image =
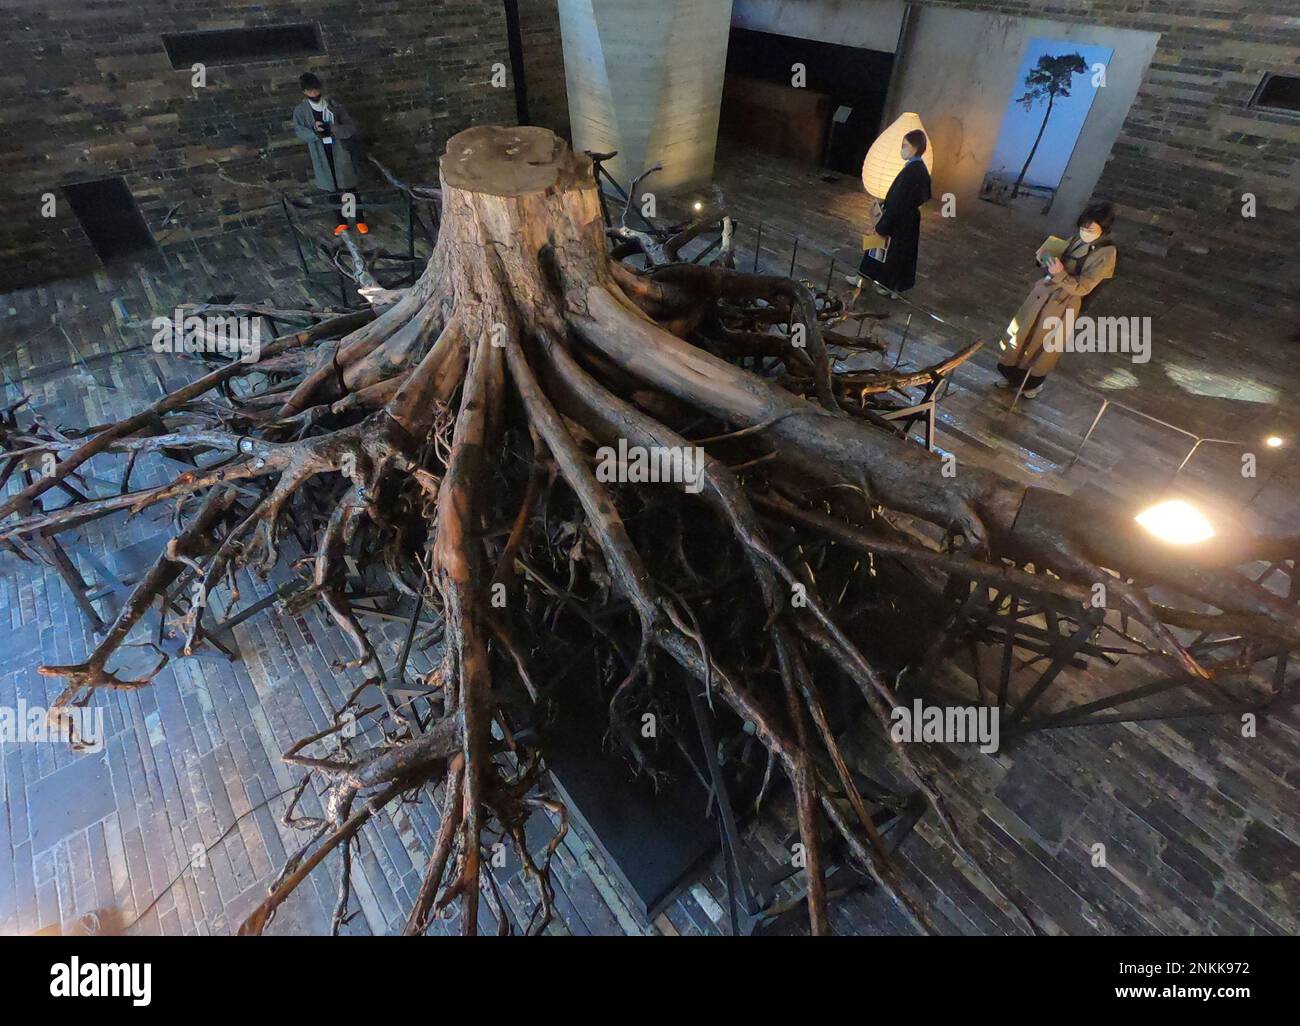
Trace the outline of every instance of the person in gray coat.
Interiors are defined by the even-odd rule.
[[[341,234],[348,229],[350,196],[358,233],[363,235],[368,233],[357,188],[357,173],[347,141],[355,136],[356,125],[341,102],[324,97],[321,80],[311,72],[299,77],[304,99],[293,111],[292,119],[295,135],[307,144],[317,186],[330,193],[333,201],[339,205],[340,218],[334,234]]]

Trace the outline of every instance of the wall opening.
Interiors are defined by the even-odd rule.
[[[105,264],[154,249],[155,243],[139,207],[121,176],[65,186],[63,190],[73,211],[96,253]]]
[[[162,40],[173,69],[189,69],[194,64],[217,65],[243,63],[322,53],[324,48],[318,26],[313,23],[291,24],[162,34]]]
[[[1271,73],[1266,72],[1250,103],[1252,108],[1296,114],[1300,114],[1300,76]]]
[[[867,149],[879,129],[894,59],[891,53],[733,27],[730,33],[720,127],[721,133],[747,146],[808,161],[842,173],[858,174]],[[806,79],[799,87],[792,83],[794,66],[800,66]]]

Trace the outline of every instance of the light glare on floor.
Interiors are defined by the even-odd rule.
[[[1215,529],[1201,512],[1183,500],[1175,499],[1159,503],[1141,512],[1135,519],[1149,532],[1161,540],[1174,545],[1186,545],[1199,543],[1215,536]]]

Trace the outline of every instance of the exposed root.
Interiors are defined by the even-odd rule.
[[[873,665],[872,626],[821,589],[808,555],[816,550],[841,584],[886,583],[876,561],[907,569],[920,587],[940,591],[949,580],[1011,588],[1081,611],[1097,581],[1187,673],[1208,675],[1171,628],[1218,624],[1292,646],[1300,633],[1293,606],[1231,568],[1258,555],[1295,557],[1295,539],[1245,539],[1196,563],[1153,553],[1121,518],[1081,497],[1058,498],[972,465],[946,477],[941,459],[897,435],[872,406],[883,392],[936,382],[971,356],[975,346],[918,373],[839,372],[835,356],[855,343],[833,329],[847,316],[837,301],[795,281],[731,271],[728,237],[713,267],[681,262],[682,250],[726,218],[721,201],[698,221],[655,232],[620,225],[615,250],[639,249],[652,266],[643,274],[610,259],[589,163],[542,129],[476,128],[450,140],[438,189],[394,182],[416,201],[442,207],[436,249],[421,280],[368,311],[322,321],[267,345],[259,363],[222,366],[128,419],[70,435],[5,411],[3,479],[27,474],[0,506],[0,540],[18,550],[101,517],[171,504],[181,527],[84,663],[40,669],[67,682],[55,707],[87,703],[97,689],[145,687],[162,666],[131,678],[114,661],[154,605],[166,607],[188,653],[209,641],[215,599],[237,597],[237,574],[272,571],[294,539],[305,576],[294,610],[318,603],[348,642],[357,686],[330,726],[296,743],[284,757],[307,772],[291,814],[313,781],[324,784],[323,815],[292,820],[309,834],[240,931],[259,934],[306,876],[339,852],[334,932],[350,920],[352,846],[364,823],[391,804],[442,787],[442,819],[404,932],[421,934],[458,899],[468,934],[489,914],[501,930],[543,931],[554,913],[548,863],[567,827],[566,811],[543,793],[540,755],[516,740],[518,721],[565,715],[553,682],[587,665],[632,762],[653,775],[654,751],[628,725],[647,712],[668,723],[698,700],[726,731],[754,734],[793,791],[811,931],[829,933],[831,846],[870,876],[918,932],[940,929],[882,840],[827,691],[847,681],[887,734],[894,694]],[[386,681],[385,657],[368,636],[350,582],[358,574],[419,602],[438,622],[418,643],[442,646],[423,729],[385,717],[382,742],[352,756],[342,729],[380,708],[373,687]],[[892,750],[960,858],[986,879],[935,784],[904,745]],[[497,886],[484,851],[493,836],[511,845],[537,905],[520,914]],[[876,529],[882,510],[954,541],[955,552],[928,548]],[[163,485],[130,488],[132,471],[163,454],[192,464]],[[618,453],[670,453],[670,480],[636,476]],[[541,857],[525,843],[524,823],[542,813],[559,824]],[[83,474],[122,466],[119,493],[90,496]],[[1151,585],[1212,605],[1216,614],[1151,602]],[[41,498],[56,486],[70,501],[46,510]],[[1012,902],[1002,901],[1009,921],[1032,931]]]

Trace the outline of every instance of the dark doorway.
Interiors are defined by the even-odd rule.
[[[762,149],[806,159],[846,174],[857,174],[871,142],[879,131],[895,54],[737,28],[730,31],[721,127],[722,134]],[[793,67],[797,62],[805,68],[806,80],[802,88],[792,86]],[[849,108],[847,120],[835,119],[840,108]]]
[[[142,214],[123,178],[114,177],[66,186],[64,190],[72,209],[100,259],[106,264],[122,258],[154,250],[155,243]]]

